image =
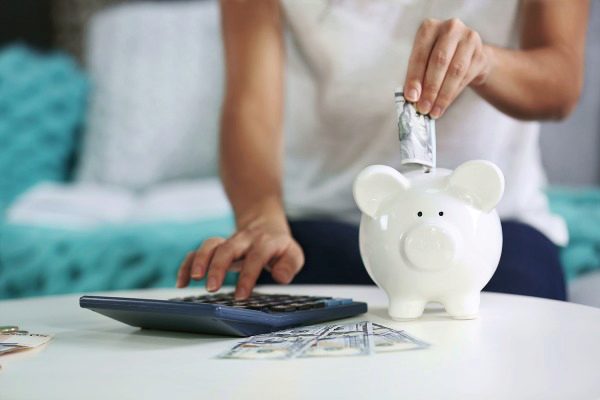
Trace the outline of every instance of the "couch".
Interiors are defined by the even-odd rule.
[[[222,192],[215,197],[217,118],[222,89],[222,65],[216,2],[204,2],[144,3],[118,5],[101,12],[92,19],[86,38],[85,71],[65,54],[41,54],[19,45],[2,49],[0,55],[0,189],[0,298],[7,298],[105,290],[173,286],[177,267],[184,256],[209,236],[227,236],[233,232],[234,220]],[[550,206],[567,220],[572,242],[561,253],[572,300],[586,304],[600,306],[600,208],[600,190],[592,187],[584,189],[549,187]],[[171,182],[188,184],[192,191],[179,190],[180,198],[171,196],[171,205],[192,193],[209,205],[201,212],[178,213],[177,207],[171,207],[172,214],[149,212],[140,217],[141,204],[147,204],[151,189]],[[148,63],[148,57],[155,57],[157,52],[162,55],[157,59],[175,61]],[[226,282],[233,283],[237,276],[229,274]],[[203,197],[207,186],[212,194]],[[118,203],[121,207],[101,207]]]

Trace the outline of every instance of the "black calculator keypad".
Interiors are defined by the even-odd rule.
[[[314,309],[322,308],[342,304],[352,303],[352,299],[342,299],[329,297],[297,295],[269,294],[253,293],[248,299],[242,300],[235,300],[233,292],[228,293],[210,294],[198,296],[191,296],[171,299],[171,301],[176,301],[203,304],[210,304],[245,309],[276,313],[289,312]]]

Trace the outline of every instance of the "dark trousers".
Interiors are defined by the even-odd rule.
[[[515,221],[503,221],[503,250],[497,271],[484,289],[488,291],[534,296],[562,300],[566,300],[566,289],[557,246],[544,235],[531,226]],[[324,220],[299,220],[290,222],[292,233],[303,249],[305,256],[305,266],[292,282],[299,284],[373,284],[362,263],[359,251],[357,226],[341,222]],[[258,283],[274,283],[267,273],[262,273]]]

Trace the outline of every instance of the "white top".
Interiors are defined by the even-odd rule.
[[[484,42],[505,47],[516,47],[518,1],[470,0],[385,0],[305,1],[283,0],[289,33],[288,37],[286,117],[285,122],[286,156],[284,187],[286,209],[290,217],[325,216],[358,223],[359,213],[351,194],[352,182],[361,169],[370,164],[384,164],[400,169],[400,154],[394,104],[394,88],[403,86],[407,64],[416,30],[424,18],[431,17],[443,20],[458,16],[466,25],[479,32]],[[506,181],[505,195],[498,207],[500,218],[521,220],[535,227],[560,246],[566,244],[568,236],[564,220],[549,212],[546,198],[542,191],[546,181],[541,162],[538,140],[539,123],[519,121],[504,115],[467,88],[437,123],[437,166],[451,169],[468,160],[485,159],[496,163],[503,171]]]
[[[265,360],[223,360],[215,357],[234,345],[240,339],[169,332],[141,331],[90,311],[79,308],[77,295],[0,302],[2,325],[16,324],[32,332],[53,334],[54,338],[42,351],[0,356],[0,399],[88,399],[278,399],[503,399],[600,399],[600,381],[598,372],[600,325],[600,309],[538,298],[488,293],[482,293],[480,318],[468,321],[453,320],[438,311],[428,311],[422,319],[403,323],[386,319],[385,294],[375,287],[323,286],[262,287],[262,291],[349,297],[368,302],[370,312],[352,320],[370,320],[395,329],[401,329],[432,344],[429,349],[354,357],[299,359],[289,361]],[[170,289],[121,292],[110,295],[152,298],[172,298],[183,293],[200,295],[198,288],[182,290]]]

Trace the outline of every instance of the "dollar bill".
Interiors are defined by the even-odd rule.
[[[419,164],[429,168],[436,168],[436,141],[435,120],[428,116],[420,113],[416,110],[415,105],[404,98],[404,94],[400,91],[395,91],[395,99],[398,121],[398,128],[400,145],[401,159],[401,164]]]
[[[0,355],[37,347],[46,343],[52,339],[52,336],[43,334],[38,334],[21,331],[17,331],[15,332],[9,332],[0,334]]]
[[[247,340],[237,344],[233,348],[219,356],[220,358],[241,359],[289,359],[294,358],[303,353],[316,342],[317,338],[326,332],[330,328],[326,326],[324,327],[307,327],[291,329],[252,337]]]
[[[403,331],[399,331],[377,324],[373,324],[373,337],[374,351],[377,353],[390,352],[424,348],[430,345],[426,342],[422,341],[410,335]]]
[[[373,345],[373,330],[371,322],[367,321],[358,322],[342,325],[333,325],[329,326],[324,334],[318,337],[315,343],[302,354],[302,357],[335,356],[368,355],[372,353]]]
[[[369,355],[375,353],[415,349],[427,347],[428,343],[419,340],[402,331],[398,331],[378,324],[374,324],[368,321],[361,321],[344,324],[335,324],[313,327],[303,327],[265,334],[255,336],[237,344],[232,348],[219,356],[220,358],[239,359],[291,359],[299,357],[329,357]]]

